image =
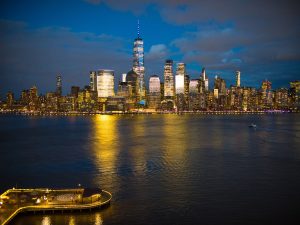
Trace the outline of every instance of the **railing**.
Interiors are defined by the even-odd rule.
[[[14,218],[18,213],[28,211],[44,211],[53,210],[51,211],[60,210],[79,210],[90,209],[103,206],[109,204],[113,195],[109,192],[104,190],[102,190],[102,194],[95,194],[89,197],[84,198],[83,197],[81,202],[75,202],[72,204],[51,204],[37,205],[33,205],[23,206],[18,208],[6,219],[2,223],[2,225],[6,224]],[[84,189],[65,189],[61,190],[39,189],[9,189],[1,195],[1,197],[5,196],[10,193],[13,192],[30,192],[37,191],[35,192],[54,191],[66,192],[75,191],[82,191],[82,193]],[[105,201],[100,201],[103,200]]]

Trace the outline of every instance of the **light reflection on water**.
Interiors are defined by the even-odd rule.
[[[104,210],[83,213],[44,215],[26,215],[16,218],[12,224],[22,225],[29,224],[43,225],[82,224],[92,225],[111,224],[223,224],[224,222],[234,224],[268,224],[279,221],[288,216],[292,218],[294,210],[290,207],[296,202],[300,185],[298,177],[300,169],[300,152],[298,147],[300,143],[300,123],[298,115],[263,116],[259,115],[231,116],[171,115],[136,115],[132,116],[100,115],[88,117],[53,117],[49,118],[1,117],[0,138],[1,160],[0,171],[9,171],[8,173],[0,172],[0,185],[2,190],[16,183],[20,186],[31,187],[35,186],[40,187],[70,187],[79,183],[87,187],[99,186],[113,193],[112,205]],[[247,128],[253,121],[259,126],[256,130]]]
[[[51,225],[51,220],[49,216],[44,216],[46,217],[43,217],[41,224],[42,225]]]
[[[92,138],[91,137],[92,149],[92,160],[97,168],[98,172],[101,176],[105,176],[106,185],[112,186],[114,182],[112,174],[117,170],[117,159],[119,151],[118,135],[117,124],[117,117],[106,115],[98,115],[92,118],[92,130],[91,134]],[[100,177],[96,176],[95,175],[96,184]]]

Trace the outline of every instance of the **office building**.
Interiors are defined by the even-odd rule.
[[[164,67],[164,97],[167,98],[173,98],[174,96],[174,84],[173,67],[173,60],[166,60]]]
[[[98,97],[101,98],[106,98],[110,96],[114,96],[114,71],[112,70],[108,70],[105,69],[97,71],[97,89]]]

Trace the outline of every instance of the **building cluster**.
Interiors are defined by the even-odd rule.
[[[142,110],[179,112],[184,111],[254,111],[277,110],[299,111],[299,105],[300,81],[290,82],[290,88],[281,88],[273,91],[271,87],[271,82],[267,80],[263,81],[260,88],[246,87],[241,85],[241,71],[236,71],[236,84],[227,88],[225,80],[219,76],[215,76],[213,83],[213,88],[209,88],[209,80],[204,67],[198,79],[191,79],[186,71],[186,64],[177,62],[174,66],[173,60],[166,59],[163,74],[164,79],[163,81],[156,75],[152,75],[149,80],[149,89],[146,88],[145,78],[144,55],[143,39],[140,36],[138,27],[138,37],[134,40],[133,53],[133,63],[132,68],[128,73],[122,74],[121,80],[119,81],[117,91],[115,91],[115,75],[113,70],[102,69],[90,72],[90,84],[82,88],[72,85],[70,93],[66,96],[62,96],[62,79],[59,74],[56,79],[56,90],[39,96],[37,87],[34,86],[28,90],[23,90],[19,99],[15,100],[13,92],[8,92],[5,99],[0,102],[0,110],[52,112],[109,112],[113,111],[124,112],[133,112]]]

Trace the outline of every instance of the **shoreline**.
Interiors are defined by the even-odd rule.
[[[94,112],[79,112],[75,111],[69,112],[51,112],[29,111],[0,111],[0,115],[4,115],[11,114],[9,115],[31,116],[82,116],[105,115],[149,115],[166,114],[183,115],[187,114],[192,115],[246,115],[269,114],[284,114],[299,113],[299,111],[293,111],[273,110],[268,110],[264,111],[182,111],[178,112],[168,111],[132,111],[128,112],[114,111],[110,111],[102,112],[98,111]]]

